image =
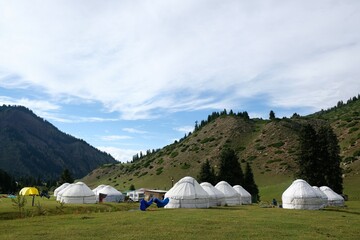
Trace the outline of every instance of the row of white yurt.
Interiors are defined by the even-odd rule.
[[[282,197],[282,207],[288,209],[305,209],[314,210],[323,208],[327,206],[344,206],[344,201],[343,197],[336,193],[328,187],[323,186],[319,188],[317,187],[311,187],[306,181],[301,179],[297,179],[283,192]]]
[[[104,202],[119,202],[124,200],[124,197],[122,193],[114,188],[108,185],[100,185],[96,188],[92,190],[85,184],[82,182],[72,183],[74,184],[65,183],[54,190],[54,195],[57,201],[68,203],[92,203],[99,202],[99,195],[104,194],[105,198],[101,200]]]
[[[211,184],[206,182],[200,184],[193,178],[188,176],[181,179],[165,194],[165,198],[169,198],[169,204],[164,207],[167,208],[207,208],[213,206],[218,206],[227,205],[231,206],[243,204],[242,203],[243,200],[244,204],[251,204],[251,195],[244,189],[239,185],[233,187],[224,181],[219,182],[215,187]]]

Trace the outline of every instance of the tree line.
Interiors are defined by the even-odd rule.
[[[220,155],[220,162],[218,174],[215,173],[214,167],[210,163],[208,159],[201,165],[200,172],[198,176],[198,182],[208,182],[214,185],[220,181],[226,181],[232,186],[236,185],[240,185],[248,191],[252,196],[252,202],[256,202],[260,201],[259,191],[254,179],[253,173],[250,164],[247,162],[246,164],[245,173],[243,173],[241,165],[239,162],[239,159],[234,150],[229,148],[225,148],[227,149],[223,149]]]
[[[0,193],[13,194],[17,193],[18,191],[24,187],[33,186],[41,187],[47,190],[53,187],[59,186],[60,185],[65,182],[72,183],[74,182],[74,178],[73,178],[71,173],[68,169],[64,169],[59,178],[57,179],[48,180],[44,180],[39,177],[36,178],[31,176],[23,176],[16,178],[9,174],[5,171],[1,169],[0,170]]]

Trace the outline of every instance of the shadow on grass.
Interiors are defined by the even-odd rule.
[[[356,215],[360,215],[360,212],[350,211],[348,209],[344,208],[324,208],[326,209],[322,209],[322,211],[337,212],[343,213],[347,213]]]

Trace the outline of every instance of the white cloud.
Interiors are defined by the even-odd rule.
[[[147,131],[140,130],[133,128],[123,128],[122,130],[126,132],[132,133],[143,134],[147,133]]]
[[[105,141],[114,141],[121,140],[130,139],[133,137],[122,135],[108,135],[106,136],[102,136],[101,139]]]
[[[211,108],[222,109],[240,105],[243,100],[265,93],[269,99],[268,104],[289,107],[303,107],[320,108],[355,95],[360,91],[359,77],[360,33],[358,29],[360,5],[359,1],[239,1],[185,1],[109,1],[105,4],[97,1],[71,1],[27,2],[9,1],[1,3],[0,35],[0,87],[12,87],[36,86],[54,97],[59,95],[99,101],[110,111],[119,111],[123,119],[147,119],[162,116],[165,110],[170,112]]]
[[[0,105],[14,105],[27,107],[36,113],[42,116],[44,112],[51,111],[55,111],[60,109],[61,108],[59,105],[52,103],[48,101],[40,100],[36,100],[27,98],[23,98],[17,99],[5,96],[0,96]]]
[[[188,133],[193,131],[194,130],[194,126],[184,126],[180,127],[174,128],[174,130],[184,133],[188,134]]]
[[[127,149],[123,149],[115,147],[111,147],[107,146],[109,147],[96,147],[100,150],[106,152],[110,154],[117,160],[121,162],[128,162],[132,161],[134,155],[135,155],[140,152],[137,150]]]

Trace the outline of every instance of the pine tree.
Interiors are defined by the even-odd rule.
[[[314,185],[319,185],[316,177],[318,166],[317,167],[318,155],[317,157],[318,148],[316,132],[310,124],[306,124],[308,125],[303,126],[300,132],[299,141],[300,139],[300,153],[297,161],[299,168],[298,167],[297,177],[301,178],[308,182],[309,184]]]
[[[259,191],[254,179],[253,173],[251,167],[249,163],[247,162],[244,175],[244,180],[243,187],[251,194],[252,198],[252,202],[255,203],[260,201]]]
[[[319,129],[318,134],[312,126],[308,124],[302,128],[300,135],[300,153],[297,161],[299,168],[298,167],[297,177],[304,179],[311,185],[321,186],[325,185],[328,186],[338,193],[342,193],[343,188],[342,185],[342,174],[340,164],[341,160],[340,155],[340,150],[337,138],[330,126],[324,126]]]
[[[273,110],[271,110],[269,114],[269,118],[270,120],[274,120],[275,118],[275,114]]]
[[[335,192],[342,193],[343,187],[342,173],[340,165],[341,160],[340,153],[340,149],[337,137],[329,125],[323,127],[319,129],[318,137],[319,141],[326,138],[326,145],[320,146],[322,150],[322,155],[320,155],[322,162],[322,171],[324,175],[324,181],[323,185],[330,186],[328,187],[332,188]]]
[[[241,167],[241,166],[234,150],[227,148],[221,152],[220,161],[220,165],[218,179],[220,181],[225,181],[229,183],[231,185],[243,185],[243,173]]]
[[[211,166],[208,160],[206,160],[204,164],[201,165],[200,174],[199,172],[198,181],[201,182],[208,182],[214,185],[215,185],[216,181],[216,176],[214,172],[214,168],[212,167]]]
[[[60,184],[67,183],[73,183],[74,181],[74,180],[69,170],[68,169],[64,169],[64,170],[61,175],[60,178]]]

